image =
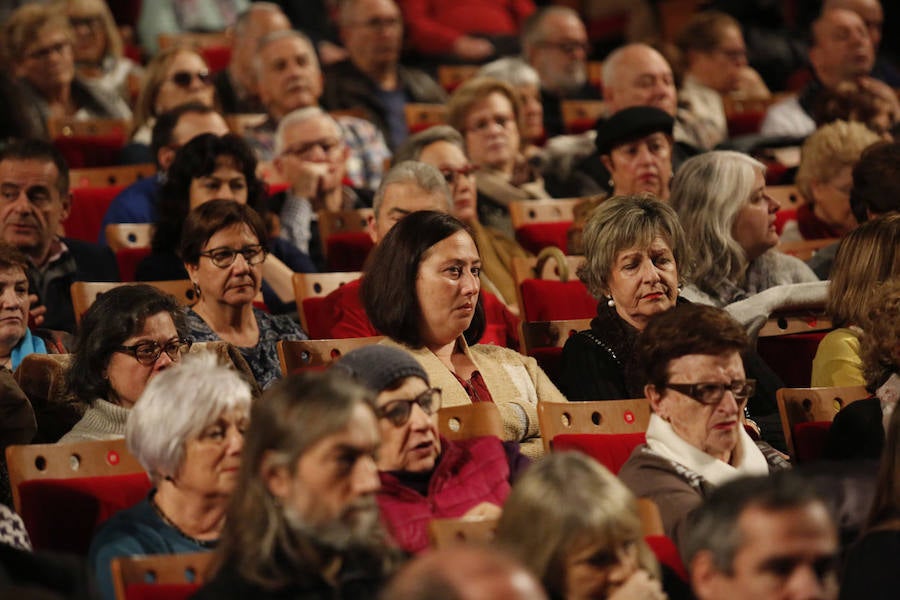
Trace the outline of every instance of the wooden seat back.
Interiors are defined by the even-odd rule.
[[[174,592],[172,586],[185,587],[186,596],[204,583],[214,553],[208,552],[192,553],[137,556],[121,556],[112,560],[111,567],[113,585],[117,600],[128,600],[139,597],[143,598],[147,595],[139,593],[149,586],[166,586],[165,592],[170,594]]]
[[[71,286],[71,293],[76,322],[80,323],[81,317],[93,303],[99,295],[116,287],[124,285],[137,285],[137,282],[74,282]],[[181,280],[143,282],[175,297],[179,304],[186,307],[194,304],[199,300],[189,279]]]
[[[441,408],[438,413],[439,421],[439,430],[442,436],[451,440],[461,440],[484,436],[493,436],[503,439],[504,431],[502,418],[496,405],[490,402],[478,402],[469,404]]]
[[[150,248],[154,231],[155,225],[150,223],[115,223],[106,225],[105,233],[107,244],[114,252],[127,248]]]
[[[141,179],[155,175],[157,171],[156,165],[152,163],[117,166],[70,169],[70,189],[129,185]]]
[[[493,541],[499,519],[473,518],[449,518],[447,519],[434,519],[429,522],[428,529],[429,537],[432,547],[438,549],[462,543],[487,545]]]
[[[794,437],[794,429],[798,424],[824,421],[831,422],[839,411],[855,401],[870,396],[864,386],[850,386],[848,387],[789,388],[777,389],[776,396],[783,432],[789,453],[794,457],[797,452]]]
[[[276,344],[283,375],[287,375],[305,369],[323,369],[328,366],[342,355],[352,350],[381,341],[385,336],[372,336],[374,337],[317,340],[281,340]]]
[[[552,441],[556,435],[564,433],[638,433],[645,432],[649,424],[650,412],[649,402],[645,398],[635,399],[576,402],[561,403],[543,402],[538,403],[538,415],[545,451],[549,452]]]

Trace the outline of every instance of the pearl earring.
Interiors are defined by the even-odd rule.
[[[611,308],[615,307],[615,303],[614,299],[610,296],[608,298],[607,305]]]

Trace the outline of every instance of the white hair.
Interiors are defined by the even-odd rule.
[[[324,117],[332,123],[339,138],[343,141],[343,129],[334,117],[317,106],[310,106],[296,109],[284,116],[279,122],[275,135],[275,140],[274,155],[278,156],[284,151],[284,137],[287,130],[290,126],[310,120],[317,117]]]

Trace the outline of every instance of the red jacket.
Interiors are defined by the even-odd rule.
[[[449,54],[456,39],[463,35],[479,34],[517,36],[524,20],[536,9],[533,0],[456,0],[452,2],[445,0],[401,0],[400,4],[403,11],[404,20],[411,46],[418,51],[428,54]]]
[[[429,521],[436,518],[457,518],[482,502],[491,502],[501,507],[509,493],[511,472],[508,453],[502,442],[496,437],[489,436],[454,442],[441,438],[442,451],[428,484],[427,498],[402,482],[391,472],[380,472],[381,488],[377,496],[383,521],[400,547],[407,552],[415,553],[425,550],[429,544],[427,530]]]

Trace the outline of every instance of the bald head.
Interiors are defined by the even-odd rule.
[[[672,70],[666,59],[656,50],[648,45],[638,43],[624,46],[611,53],[603,63],[603,82],[604,96],[610,114],[635,106],[654,106],[674,116],[677,108],[677,97]]]
[[[491,600],[498,598],[513,600],[546,600],[546,595],[532,575],[516,562],[498,550],[474,546],[460,545],[450,548],[429,552],[414,559],[402,569],[384,591],[382,598],[396,600]]]

